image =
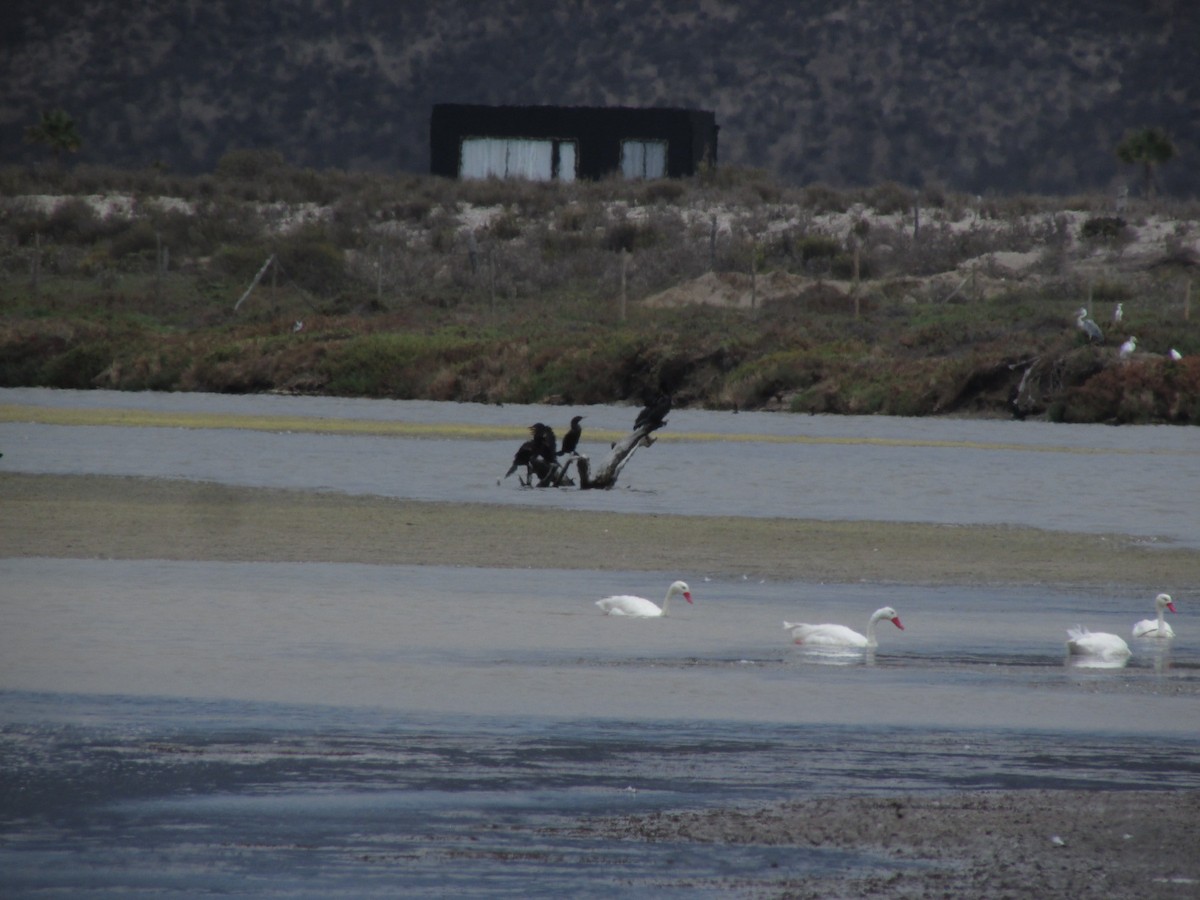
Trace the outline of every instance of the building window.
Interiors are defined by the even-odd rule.
[[[563,181],[574,181],[576,176],[576,145],[574,141],[507,138],[467,138],[462,141],[460,175],[465,179],[505,178],[512,177],[540,181],[556,179]]]
[[[667,142],[646,140],[623,140],[621,146],[621,167],[624,177],[632,179],[649,179],[665,177],[666,173]]]
[[[577,170],[577,143],[573,141],[555,141],[554,176],[557,180],[564,182],[572,182],[576,180]]]

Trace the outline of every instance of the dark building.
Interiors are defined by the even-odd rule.
[[[544,106],[499,106],[440,104],[433,106],[430,137],[432,174],[460,178],[523,177],[533,180],[573,181],[577,178],[597,179],[617,172],[629,178],[683,177],[693,175],[703,165],[716,165],[718,128],[713,112],[673,108],[577,107]]]

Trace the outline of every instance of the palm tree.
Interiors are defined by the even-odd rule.
[[[1176,150],[1174,144],[1162,128],[1147,127],[1139,130],[1128,132],[1116,148],[1116,155],[1121,162],[1128,164],[1139,164],[1143,167],[1146,195],[1151,196],[1154,190],[1154,167],[1167,162],[1175,156]]]
[[[76,153],[82,148],[82,141],[72,117],[62,109],[55,109],[41,112],[40,122],[25,129],[25,140],[29,143],[45,145],[54,152],[56,161],[61,164],[63,153]]]

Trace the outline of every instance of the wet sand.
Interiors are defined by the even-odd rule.
[[[981,584],[992,583],[1156,586],[1200,583],[1200,552],[1117,536],[1065,534],[1015,528],[626,515],[463,504],[441,504],[136,478],[0,474],[0,556],[239,561],[302,561],[682,571],[833,582],[871,581],[922,584]],[[878,868],[785,881],[767,872],[753,882],[721,885],[734,895],[761,897],[1191,897],[1200,889],[1200,858],[1193,851],[1200,792],[1029,791],[918,796],[814,798],[766,808],[692,811],[579,823],[579,833],[611,833],[630,840],[791,845],[862,850],[878,854]]]

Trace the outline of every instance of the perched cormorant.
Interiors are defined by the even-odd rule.
[[[664,424],[665,418],[671,409],[672,399],[669,394],[660,394],[658,399],[647,405],[638,415],[635,421],[635,430],[645,426],[650,426],[654,428],[660,427]]]
[[[524,466],[528,469],[534,454],[534,443],[531,439],[521,444],[513,459],[512,463],[509,469],[505,474],[505,478],[509,477],[518,467]]]
[[[530,427],[536,452],[548,461],[553,462],[557,454],[557,441],[554,431],[548,426],[539,422]]]
[[[1076,327],[1084,332],[1090,342],[1097,343],[1103,342],[1103,334],[1101,330],[1092,319],[1087,317],[1087,311],[1086,307],[1081,307],[1077,313]]]
[[[560,456],[568,454],[574,455],[580,439],[582,430],[580,424],[584,416],[574,416],[571,420],[569,429],[563,438],[562,443],[557,455]]]
[[[556,441],[553,430],[539,422],[530,427],[531,439],[524,442],[515,454],[511,465],[504,477],[508,477],[520,466],[526,466],[527,478],[535,471],[540,478],[546,476],[550,471],[556,455]]]

